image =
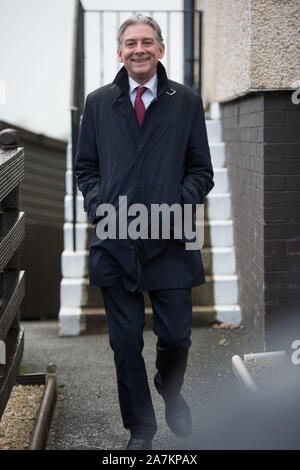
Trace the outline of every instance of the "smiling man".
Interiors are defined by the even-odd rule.
[[[186,250],[184,234],[181,239],[174,237],[174,224],[170,221],[170,238],[140,238],[120,237],[116,239],[98,238],[96,229],[103,216],[99,209],[102,204],[111,204],[117,217],[123,212],[118,197],[125,196],[128,205],[144,204],[148,209],[153,204],[175,204],[196,206],[203,203],[206,196],[213,187],[213,174],[201,97],[194,91],[169,79],[161,62],[165,49],[159,25],[151,18],[139,14],[125,21],[120,27],[118,35],[118,60],[124,64],[112,83],[97,89],[87,96],[80,130],[75,167],[78,186],[84,196],[84,207],[94,228],[89,253],[89,270],[90,284],[101,288],[109,331],[109,340],[114,353],[120,406],[124,427],[132,433],[126,449],[151,449],[157,425],[143,357],[143,330],[145,322],[144,290],[149,293],[153,314],[153,330],[157,337],[155,387],[164,400],[166,422],[176,437],[187,438],[192,432],[191,411],[181,393],[190,345],[192,313],[191,288],[205,282],[200,250]],[[151,234],[151,217],[148,228]]]

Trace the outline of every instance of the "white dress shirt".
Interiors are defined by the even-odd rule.
[[[129,76],[129,88],[130,98],[133,106],[134,108],[135,97],[136,99],[136,87],[140,87],[142,86],[147,88],[147,89],[142,95],[142,99],[144,103],[146,110],[148,107],[153,99],[157,97],[157,84],[158,80],[157,75],[156,73],[146,84],[142,85],[141,85],[135,81]]]

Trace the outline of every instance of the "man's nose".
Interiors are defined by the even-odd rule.
[[[137,42],[136,47],[135,53],[143,53],[144,51],[144,47],[142,42]]]

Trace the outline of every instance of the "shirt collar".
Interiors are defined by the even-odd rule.
[[[143,86],[148,88],[152,93],[155,97],[157,94],[157,86],[158,80],[157,73],[145,84],[141,86]],[[132,77],[128,76],[129,82],[129,90],[130,96],[136,87],[140,87],[141,85],[135,81]]]

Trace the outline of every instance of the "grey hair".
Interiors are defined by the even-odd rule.
[[[129,18],[123,22],[119,28],[117,36],[118,48],[118,50],[120,50],[122,45],[123,35],[126,28],[132,25],[143,24],[151,26],[154,29],[159,46],[161,47],[163,43],[163,39],[161,29],[158,23],[151,17],[142,15],[143,14],[138,14]]]

